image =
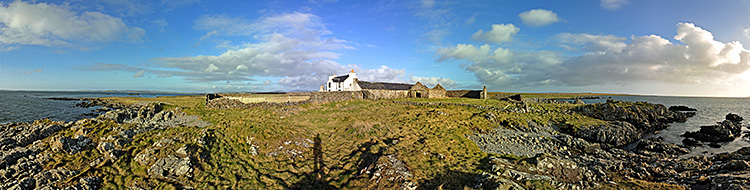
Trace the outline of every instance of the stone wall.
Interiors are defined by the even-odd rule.
[[[429,93],[429,98],[443,98],[447,97],[446,95],[447,91],[444,89],[431,89],[427,92]]]
[[[409,94],[409,90],[393,90],[373,89],[369,89],[362,91],[365,99],[375,100],[382,99],[386,99],[403,98],[407,98]]]
[[[313,103],[319,103],[339,101],[364,99],[364,95],[362,91],[331,91],[329,92],[307,92],[287,93],[288,95],[293,96],[310,96],[308,102]]]
[[[471,98],[478,99],[482,98],[482,92],[484,91],[478,90],[453,90],[451,91],[447,91],[446,94],[447,97],[456,98]]]

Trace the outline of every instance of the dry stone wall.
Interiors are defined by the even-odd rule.
[[[483,91],[479,90],[455,90],[453,91],[447,91],[446,94],[447,97],[458,98],[471,98],[480,99]]]

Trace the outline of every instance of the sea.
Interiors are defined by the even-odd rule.
[[[665,105],[666,107],[680,105],[686,106],[697,109],[696,115],[687,119],[687,121],[682,123],[671,123],[669,127],[645,138],[654,137],[662,137],[664,142],[681,145],[684,138],[681,135],[688,131],[698,131],[701,126],[712,125],[717,123],[723,121],[728,113],[734,113],[744,118],[742,132],[743,136],[750,133],[748,129],[750,121],[750,98],[730,98],[708,97],[681,97],[659,96],[606,96],[601,99],[594,99],[584,100],[585,103],[599,103],[604,102],[609,99],[636,102],[640,101]],[[680,157],[688,157],[700,155],[709,155],[726,152],[733,152],[745,146],[750,146],[750,138],[737,138],[733,141],[716,143],[722,147],[717,148],[713,148],[706,145],[692,148],[689,153]]]
[[[83,116],[94,112],[101,107],[84,108],[74,106],[83,101],[79,100],[54,100],[49,98],[88,98],[111,97],[151,97],[166,96],[185,95],[183,94],[157,93],[136,93],[114,92],[81,92],[59,91],[4,91],[0,90],[0,124],[12,122],[32,122],[39,119],[49,119],[55,121],[72,121],[94,117],[92,116]]]
[[[56,121],[73,121],[94,116],[83,116],[83,114],[95,112],[99,107],[84,108],[75,106],[80,100],[54,100],[49,98],[86,98],[109,97],[151,97],[183,95],[187,94],[152,93],[140,93],[136,94],[130,93],[106,92],[66,92],[34,91],[0,91],[0,124],[12,122],[32,122],[36,120],[46,118]],[[682,144],[683,137],[680,136],[687,131],[697,131],[702,126],[715,124],[724,120],[727,113],[735,113],[746,119],[743,123],[743,135],[750,133],[748,124],[750,120],[750,98],[687,97],[652,96],[605,96],[600,99],[590,99],[582,100],[586,103],[599,103],[604,102],[608,99],[637,102],[641,101],[660,104],[667,106],[682,105],[697,109],[696,115],[681,123],[671,123],[670,127],[648,137],[662,137],[663,141],[676,144]],[[750,146],[750,138],[738,138],[733,141],[717,143],[722,147],[716,148],[705,146],[692,148],[690,153],[682,156],[686,157],[700,155],[707,155],[725,152],[732,152],[746,146]]]

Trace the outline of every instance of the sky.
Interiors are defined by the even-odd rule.
[[[589,92],[658,95],[750,97],[750,52],[743,44],[750,44],[750,1],[740,0],[705,1],[701,0],[589,0],[581,1],[497,0],[449,1],[427,0],[404,1],[396,0],[350,1],[338,0],[274,1],[170,0],[108,0],[28,1],[0,1],[0,90],[143,90],[185,92],[315,91],[333,74],[342,75],[354,70],[359,78],[366,81],[412,83],[419,81],[429,87],[439,84],[448,89],[480,89],[485,85],[489,91],[508,92]]]

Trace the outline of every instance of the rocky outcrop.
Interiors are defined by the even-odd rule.
[[[363,170],[365,174],[370,174],[372,182],[382,185],[378,187],[390,189],[413,190],[417,188],[417,184],[411,180],[413,176],[409,170],[403,162],[397,159],[395,155],[386,155],[380,156],[377,161],[373,163]],[[387,184],[400,184],[396,187],[391,187]],[[384,184],[387,186],[382,186]]]
[[[185,114],[179,110],[163,110],[164,104],[158,103],[141,106],[137,106],[129,109],[119,109],[114,111],[110,111],[98,117],[98,119],[114,121],[118,123],[132,123],[137,124],[143,128],[155,128],[177,126],[197,126],[201,127],[210,125],[210,123],[201,120],[196,116],[192,116]]]
[[[687,118],[686,114],[669,110],[664,106],[660,104],[653,104],[642,102],[635,103],[609,100],[605,103],[601,103],[577,107],[576,112],[580,113],[587,116],[610,122],[600,125],[592,125],[582,126],[576,131],[570,132],[575,136],[580,137],[593,142],[607,143],[619,146],[632,143],[638,140],[645,134],[667,128],[669,122],[684,122]]]
[[[154,163],[148,170],[149,175],[153,177],[161,178],[165,178],[186,177],[192,177],[193,168],[189,157],[179,158],[172,155],[168,155],[167,157],[161,158]]]
[[[618,121],[614,121],[609,123],[598,125],[585,125],[580,127],[577,131],[572,134],[576,136],[592,142],[612,144],[612,145],[619,146],[626,145],[641,139],[644,133],[631,124],[627,122]]]
[[[86,137],[82,136],[77,136],[76,138],[72,138],[61,136],[56,136],[51,139],[50,146],[53,151],[59,151],[64,152],[70,154],[75,154],[79,152],[84,150],[92,145],[92,140]]]
[[[741,122],[743,118],[735,114],[729,113],[724,121],[717,123],[716,125],[702,126],[699,131],[692,132],[688,131],[683,134],[684,137],[690,138],[701,141],[706,142],[722,142],[731,141],[741,136],[741,131],[742,127]]]

